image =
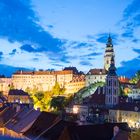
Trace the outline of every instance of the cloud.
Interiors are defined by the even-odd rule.
[[[125,37],[130,38],[134,37],[134,35],[136,28],[140,27],[140,11],[139,0],[133,0],[131,4],[128,5],[125,9],[123,13],[123,17],[121,21],[120,20],[120,25],[121,23],[122,27],[124,34],[123,32],[122,37]]]
[[[101,33],[96,35],[97,37],[96,41],[100,43],[101,43],[105,44],[107,41],[109,34],[107,33]],[[110,33],[111,37],[113,41],[113,44],[117,44],[118,42],[118,38],[117,40],[118,36],[118,35],[114,33]]]
[[[51,29],[55,27],[52,25],[47,25],[47,27]]]
[[[95,52],[85,55],[85,57],[95,56],[102,55],[102,53],[98,53]]]
[[[39,58],[34,58],[31,60],[35,61],[39,61]]]
[[[130,3],[124,11],[124,15],[123,13],[124,19],[125,20],[126,20],[130,17],[136,18],[132,16],[135,14],[139,14],[140,9],[139,4],[139,0],[133,0],[131,4]]]
[[[131,41],[135,43],[136,43],[140,42],[140,39],[136,39],[136,38]]]
[[[86,37],[91,40],[96,38],[95,37],[94,35],[93,35],[87,35]]]
[[[23,45],[20,47],[21,50],[26,51],[30,53],[31,52],[37,52],[36,49],[34,49],[31,45],[27,44]]]
[[[3,52],[0,51],[0,60],[4,59],[3,58]]]
[[[13,49],[11,53],[8,54],[12,56],[16,54],[17,50],[15,49]]]
[[[6,38],[10,41],[13,42],[17,41],[23,44],[32,44],[36,47],[37,47],[36,51],[42,51],[40,52],[47,51],[52,51],[54,52],[61,51],[61,49],[62,41],[57,38],[55,38],[48,32],[43,29],[39,24],[39,19],[36,15],[36,14],[32,9],[31,0],[23,0],[25,1],[19,0],[1,0],[0,3],[0,14],[1,12],[0,21],[0,37],[5,38]]]
[[[140,58],[138,57],[131,60],[127,61],[122,61],[121,65],[123,65],[117,69],[117,73],[120,75],[124,75],[130,77],[134,76],[137,71],[140,70]]]
[[[52,64],[53,66],[64,67],[63,65],[59,64]]]
[[[81,60],[80,65],[87,66],[92,66],[92,64],[88,61],[82,61]]]
[[[122,37],[128,38],[132,38],[133,36],[133,29],[126,29],[124,33],[122,33]]]
[[[140,54],[140,49],[133,49],[133,51],[139,54]]]

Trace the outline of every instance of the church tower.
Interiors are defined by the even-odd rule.
[[[119,82],[118,77],[116,73],[116,68],[114,62],[114,56],[112,56],[111,61],[110,68],[109,66],[108,73],[106,79],[106,85],[105,100],[105,104],[108,106],[113,106],[118,104],[119,102],[119,91],[120,93],[119,88]]]
[[[109,71],[108,70],[109,68],[111,63],[111,59],[113,56],[113,61],[115,56],[114,53],[114,51],[112,42],[112,38],[110,37],[110,33],[109,35],[106,46],[104,58],[104,66],[105,70]],[[114,62],[114,63],[115,63],[116,62]]]

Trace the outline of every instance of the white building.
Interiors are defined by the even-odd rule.
[[[107,73],[108,72],[104,69],[92,69],[87,73],[86,78],[86,86],[88,86],[93,83],[100,82],[105,82],[106,77]]]
[[[128,97],[132,99],[133,100],[140,100],[140,89],[138,88],[133,88],[129,94],[128,92]]]

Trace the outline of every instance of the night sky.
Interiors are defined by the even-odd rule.
[[[116,66],[118,70],[118,74],[121,75],[132,76],[140,67],[140,0],[0,0],[0,14],[1,12],[0,21],[0,73],[3,74],[9,75],[16,70],[20,69],[21,67],[32,70],[45,69],[43,70],[50,69],[60,70],[67,66],[76,66],[80,70],[86,72],[92,68],[103,68],[103,58],[108,34],[110,33],[113,40],[115,54]]]

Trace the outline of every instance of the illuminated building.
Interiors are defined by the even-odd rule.
[[[82,74],[76,74],[72,71],[74,70],[65,70],[65,69],[61,71],[33,71],[35,72],[30,71],[24,72],[26,71],[17,71],[17,72],[13,74],[12,79],[13,84],[15,89],[18,89],[27,90],[27,88],[32,89],[36,88],[37,90],[42,91],[50,91],[57,81],[61,88],[63,87],[66,88],[66,93],[74,93],[78,91],[85,86],[85,76]]]
[[[50,91],[57,81],[59,83],[60,87],[64,87],[66,83],[70,82],[72,80],[73,76],[73,71],[69,70],[63,70],[61,71],[27,71],[29,72],[22,71],[18,71],[12,75],[12,79],[13,83],[15,89],[19,89],[26,90],[28,88],[33,89],[35,86],[38,90],[43,91]]]
[[[140,128],[140,104],[128,103],[124,103],[120,105],[115,107],[116,108],[109,109],[109,120],[112,122],[127,122],[130,127],[135,128]]]
[[[7,97],[10,87],[10,86],[12,83],[12,79],[10,78],[1,77],[0,80],[0,91],[4,94],[2,95],[6,95]]]
[[[76,75],[72,78],[74,79],[65,85],[66,90],[66,94],[72,94],[77,92],[84,87],[85,87],[85,75]]]
[[[8,96],[8,103],[13,103],[26,104],[30,104],[31,102],[31,100],[28,94],[29,93],[27,93],[22,90],[16,90],[18,89],[14,90],[10,90]]]

